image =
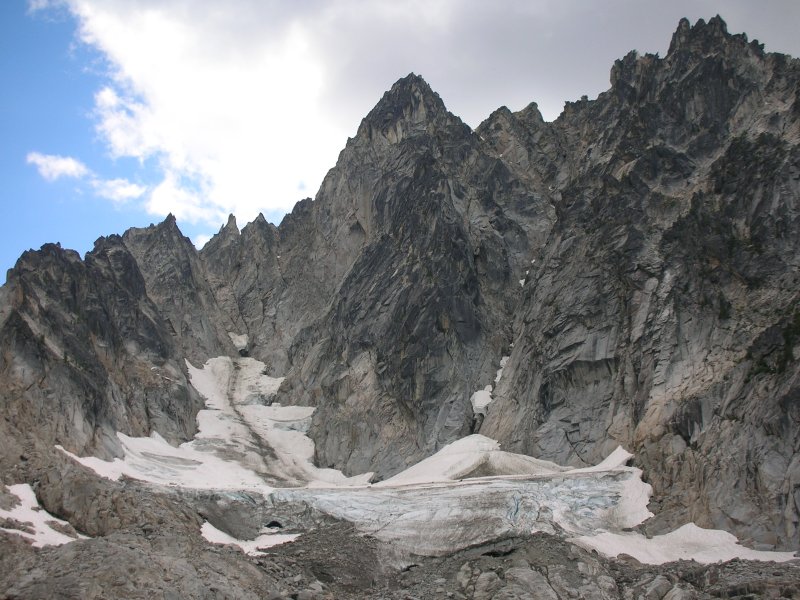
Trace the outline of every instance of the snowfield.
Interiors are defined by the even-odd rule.
[[[372,477],[370,473],[348,479],[338,470],[317,468],[311,463],[315,445],[305,434],[310,424],[313,407],[268,405],[282,380],[263,375],[264,364],[251,358],[237,358],[219,357],[208,361],[201,370],[187,362],[192,384],[206,400],[206,409],[199,411],[197,416],[198,432],[192,441],[173,447],[155,432],[150,438],[134,438],[118,433],[125,454],[124,458],[107,461],[92,457],[77,457],[62,449],[66,454],[103,476],[115,480],[123,476],[163,485],[171,485],[197,489],[245,490],[267,494],[275,487],[334,485],[363,485]]]
[[[132,438],[118,433],[125,452],[124,458],[109,462],[92,457],[70,457],[111,480],[124,476],[156,484],[201,489],[240,490],[258,494],[272,502],[308,506],[354,524],[358,529],[392,545],[400,555],[442,555],[506,535],[542,531],[568,538],[575,543],[613,557],[625,553],[651,565],[685,558],[707,563],[739,557],[754,560],[792,561],[793,553],[760,552],[741,547],[733,535],[688,524],[671,533],[650,539],[629,530],[652,516],[647,507],[651,490],[641,479],[641,470],[626,465],[633,456],[620,447],[597,466],[576,469],[502,450],[496,440],[473,434],[444,447],[439,452],[385,481],[370,485],[371,472],[350,478],[333,469],[320,469],[313,465],[314,444],[306,435],[314,408],[271,404],[281,380],[264,375],[264,364],[252,358],[217,357],[198,369],[187,362],[192,384],[206,400],[206,409],[197,413],[198,432],[192,441],[174,448],[156,434],[149,438]],[[253,555],[263,548],[295,539],[296,535],[263,531],[253,540],[238,540],[205,522],[201,534],[211,543],[234,544]],[[491,385],[471,398],[478,413],[491,402]]]
[[[300,534],[279,534],[269,531],[260,535],[252,540],[242,540],[235,538],[224,532],[216,528],[207,521],[201,526],[201,533],[206,540],[214,544],[227,545],[234,545],[239,547],[246,553],[252,556],[260,556],[265,554],[259,550],[262,550],[277,545],[292,541],[297,538]]]
[[[8,487],[12,495],[17,496],[17,504],[9,510],[0,509],[0,522],[6,521],[7,526],[0,528],[4,532],[18,535],[28,540],[36,547],[65,544],[80,539],[88,539],[84,535],[68,535],[64,532],[73,532],[71,525],[47,512],[40,506],[33,490],[28,484],[16,484]],[[14,525],[13,529],[10,525]]]
[[[480,414],[485,416],[487,414],[488,406],[492,403],[493,399],[492,395],[493,387],[490,383],[482,390],[476,391],[471,397],[470,401],[472,405],[474,414]],[[495,385],[499,384],[505,366],[510,357],[508,356],[502,356],[500,363],[500,367],[497,371],[494,381]]]

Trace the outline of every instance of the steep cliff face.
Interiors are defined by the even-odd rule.
[[[162,223],[141,229],[133,228],[124,233],[123,242],[134,258],[144,279],[147,296],[159,307],[183,355],[199,366],[213,356],[232,354],[235,350],[228,333],[236,328],[235,315],[221,309],[211,288],[206,270],[192,242],[180,232],[174,217],[171,213]]]
[[[800,62],[728,33],[721,18],[692,25],[682,20],[666,57],[630,54],[612,66],[611,88],[596,99],[569,103],[556,122],[545,122],[534,103],[516,113],[500,107],[474,132],[447,111],[441,99],[415,74],[399,80],[363,121],[313,199],[302,200],[277,228],[260,217],[240,230],[234,218],[198,253],[173,220],[100,240],[85,260],[52,244],[23,256],[0,292],[0,382],[2,467],[10,467],[31,450],[60,443],[73,452],[108,457],[118,452],[115,431],[144,436],[155,430],[175,441],[191,434],[198,402],[186,379],[185,357],[197,366],[210,357],[240,352],[232,337],[248,335],[244,351],[265,362],[270,376],[285,376],[278,401],[317,406],[311,429],[319,465],[388,476],[477,428],[512,450],[575,465],[596,463],[619,443],[632,450],[654,489],[660,526],[695,520],[759,542],[797,547],[800,518],[800,366],[798,199],[800,195]],[[483,423],[474,416],[469,396],[493,382],[502,356],[511,354]]]
[[[202,250],[201,257],[218,303],[240,323],[249,338],[248,352],[266,362],[272,375],[287,375],[280,400],[317,405],[313,428],[319,463],[343,467],[350,472],[376,470],[380,475],[391,474],[471,430],[473,418],[469,395],[490,381],[510,337],[510,326],[519,293],[518,282],[532,249],[543,245],[555,214],[546,197],[518,183],[503,162],[488,154],[479,138],[445,108],[441,100],[420,77],[413,74],[397,82],[362,123],[322,185],[315,201],[301,201],[277,228],[259,218],[239,232],[233,219]]]
[[[215,297],[220,307],[232,320],[232,334],[248,336],[248,344],[243,350],[265,362],[272,373],[279,376],[285,372],[288,364],[288,354],[286,350],[297,330],[297,317],[290,312],[295,306],[290,299],[282,298],[286,291],[286,286],[280,266],[281,254],[278,244],[277,228],[260,216],[240,232],[232,214],[227,224],[201,250],[200,255]]]
[[[552,218],[552,207],[516,182],[501,162],[483,152],[479,138],[446,110],[440,98],[418,76],[410,75],[396,83],[363,122],[323,184],[313,208],[320,234],[342,248],[329,272],[338,278],[322,320],[303,331],[293,346],[294,363],[284,387],[285,397],[317,405],[312,433],[316,441],[318,461],[354,472],[376,470],[380,476],[393,473],[471,430],[473,417],[469,398],[474,390],[489,383],[510,340],[510,324],[520,289],[518,282],[531,248],[542,243]],[[517,218],[520,213],[537,223],[534,227]]]
[[[612,68],[612,88],[595,101],[572,104],[556,122],[544,125],[543,137],[566,152],[556,166],[541,160],[542,181],[556,188],[558,221],[547,244],[535,259],[515,327],[515,346],[482,432],[506,443],[508,447],[561,462],[592,463],[618,443],[632,448],[655,490],[664,520],[686,520],[726,528],[767,543],[797,544],[800,472],[797,341],[798,295],[798,209],[800,165],[797,83],[800,63],[784,56],[766,54],[743,36],[729,36],[718,18],[692,26],[682,21],[666,57],[628,55]],[[531,129],[531,121],[524,112],[494,121]],[[538,147],[518,134],[514,142],[534,156]],[[504,125],[498,131],[511,138],[515,130]]]
[[[188,386],[173,338],[156,305],[146,296],[145,283],[135,261],[118,235],[99,239],[83,262],[76,253],[51,244],[38,251],[25,253],[9,273],[0,320],[0,404],[4,418],[0,422],[0,467],[9,474],[15,464],[52,452],[56,443],[73,452],[109,458],[120,453],[116,431],[145,437],[155,430],[174,442],[191,436],[195,428],[194,417],[201,403],[196,393]]]

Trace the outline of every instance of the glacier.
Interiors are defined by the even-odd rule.
[[[271,402],[281,381],[265,374],[264,364],[252,358],[216,357],[197,368],[187,362],[192,384],[205,399],[207,405],[197,416],[198,431],[193,440],[174,448],[156,433],[145,439],[118,434],[126,456],[110,461],[65,453],[100,476],[115,480],[124,476],[157,485],[191,489],[245,491],[275,505],[305,506],[353,524],[359,530],[388,544],[403,561],[415,555],[439,556],[503,537],[545,531],[611,557],[624,553],[651,565],[686,558],[708,563],[739,557],[754,560],[789,561],[794,553],[757,551],[741,546],[732,534],[687,524],[673,532],[650,539],[632,530],[653,515],[647,508],[651,492],[639,469],[627,465],[633,456],[620,446],[597,466],[573,468],[501,450],[499,442],[478,434],[464,437],[389,479],[371,484],[372,472],[349,477],[334,469],[320,469],[313,464],[314,444],[306,435],[314,407],[284,406]],[[233,544],[254,555],[274,544],[291,542],[298,534],[280,534],[264,528],[254,540],[236,539],[206,521],[201,532],[210,543]]]

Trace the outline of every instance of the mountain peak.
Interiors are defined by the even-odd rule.
[[[389,91],[389,93],[397,93],[405,91],[413,93],[415,91],[420,91],[438,98],[438,96],[423,77],[410,71],[409,74],[397,80],[392,86]]]
[[[363,121],[358,133],[372,136],[376,131],[393,143],[397,143],[415,131],[423,130],[440,115],[448,115],[447,110],[442,100],[422,77],[413,72],[394,83]]]
[[[226,225],[221,228],[220,233],[226,232],[227,233],[239,234],[239,230],[236,219],[234,214],[230,213]]]
[[[388,111],[400,115],[408,108],[425,108],[426,112],[447,111],[440,97],[430,86],[423,77],[412,72],[395,82],[389,90],[385,92],[382,98],[368,116],[368,119],[376,113],[384,114]]]
[[[176,232],[181,235],[182,235],[175,216],[170,212],[163,221],[155,225],[155,230],[161,232],[172,234]]]
[[[716,15],[707,21],[700,19],[692,26],[687,18],[682,18],[672,38],[667,55],[683,50],[694,51],[706,54],[717,51],[732,43],[744,46],[749,43],[746,34],[729,34],[727,25],[720,15]],[[755,41],[749,44],[760,52],[762,46]]]

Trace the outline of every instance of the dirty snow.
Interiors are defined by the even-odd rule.
[[[473,477],[529,475],[551,475],[569,470],[554,463],[518,454],[501,451],[499,442],[476,433],[449,444],[435,454],[389,479],[374,485],[380,487],[409,485],[442,482],[451,482]]]
[[[287,534],[263,533],[252,540],[242,540],[235,538],[224,532],[218,529],[208,522],[204,522],[201,528],[201,533],[206,540],[213,544],[230,545],[236,545],[249,555],[254,556],[260,556],[265,554],[259,550],[268,548],[295,540],[300,534]]]
[[[575,536],[591,534],[599,530],[618,530],[636,525],[650,515],[646,507],[651,487],[641,481],[641,471],[625,465],[630,455],[620,448],[599,466],[588,469],[574,469],[526,456],[502,451],[498,442],[482,435],[471,435],[446,446],[439,452],[391,478],[367,488],[311,490],[305,489],[275,490],[272,495],[275,500],[304,503],[327,513],[352,522],[363,531],[391,544],[408,554],[441,555],[507,535],[520,535],[537,531],[552,533],[567,532]]]
[[[200,433],[196,440],[176,447],[171,445],[155,431],[150,437],[144,438],[131,437],[121,433],[117,433],[125,455],[123,459],[107,461],[94,457],[79,457],[57,446],[61,451],[106,479],[117,480],[122,476],[156,484],[196,489],[214,489],[233,490],[244,489],[269,493],[271,487],[252,470],[235,461],[227,460],[213,453],[213,447],[202,442]],[[202,420],[208,426],[208,420],[198,414],[198,421]]]
[[[634,555],[642,562],[656,563],[683,558],[712,561],[739,557],[757,560],[790,560],[791,553],[754,552],[738,545],[734,536],[724,532],[684,528],[651,541],[623,530],[637,525],[653,515],[647,508],[652,487],[642,481],[640,470],[626,465],[632,455],[620,446],[598,465],[585,468],[570,468],[525,456],[502,451],[496,441],[481,435],[472,435],[450,444],[432,456],[389,479],[366,488],[336,489],[277,489],[272,493],[273,500],[302,503],[355,524],[362,531],[391,544],[402,553],[438,556],[507,535],[519,535],[537,531],[570,536],[574,541],[610,556],[623,552]]]
[[[0,519],[15,520],[31,531],[13,528],[0,527],[1,531],[17,535],[31,541],[33,546],[40,547],[51,545],[61,545],[81,539],[87,539],[86,536],[71,537],[54,528],[59,526],[71,529],[69,523],[55,517],[46,511],[40,506],[33,490],[29,484],[15,484],[7,487],[18,499],[18,504],[9,510],[0,509]]]
[[[237,430],[237,436],[224,435],[219,437],[221,442],[243,439],[256,450],[269,448],[275,456],[259,469],[277,485],[364,485],[373,475],[368,473],[352,478],[345,477],[339,470],[318,468],[313,464],[314,444],[305,434],[309,427],[314,407],[270,405],[283,379],[270,377],[264,374],[265,364],[252,358],[238,358],[219,357],[209,360],[200,370],[187,362],[192,385],[207,399],[207,406],[215,408],[218,412],[212,415],[218,420],[231,421]],[[197,437],[207,437],[208,428],[203,428],[200,416],[207,411],[201,411],[198,416],[199,432]]]
[[[620,487],[620,496],[609,519],[613,526],[620,529],[634,527],[654,515],[647,508],[652,490],[651,486],[643,482],[641,478],[642,473],[640,469],[624,466],[634,456],[619,445],[608,457],[595,466],[572,469],[570,473],[575,475],[618,471],[623,470],[636,475],[622,480]]]
[[[306,504],[326,513],[352,522],[362,531],[391,544],[401,553],[438,556],[508,535],[522,535],[536,531],[558,534],[565,531],[574,536],[589,535],[599,530],[631,526],[640,518],[642,511],[638,510],[630,517],[619,512],[630,510],[621,500],[627,479],[638,480],[639,485],[649,487],[640,480],[640,472],[630,467],[616,466],[604,471],[582,473],[544,461],[501,451],[496,441],[479,435],[473,435],[448,445],[438,453],[390,479],[367,488],[309,490],[300,488],[274,490],[273,500]]]

